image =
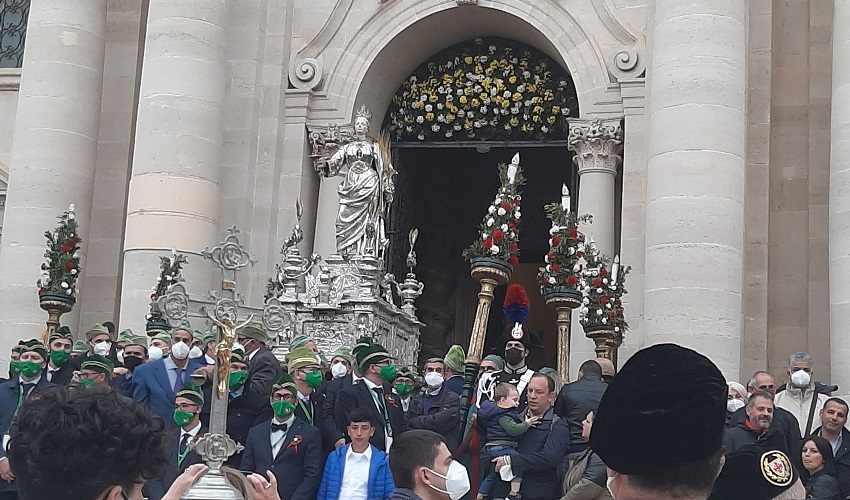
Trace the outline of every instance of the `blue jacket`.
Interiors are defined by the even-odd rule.
[[[152,415],[161,417],[168,426],[176,426],[172,418],[175,393],[169,379],[164,358],[144,363],[135,369],[132,380],[133,394],[133,399],[148,408]],[[197,359],[189,359],[182,376],[182,381],[188,381],[192,372],[202,366]]]
[[[490,443],[496,441],[502,441],[517,442],[519,436],[511,436],[506,430],[501,427],[499,421],[502,417],[507,416],[518,423],[523,422],[518,413],[517,408],[501,408],[491,401],[485,400],[482,403],[477,413],[477,420],[479,427],[486,430],[485,443]]]
[[[367,500],[387,500],[395,489],[386,453],[370,445],[372,452],[369,471]],[[351,445],[347,444],[335,449],[328,457],[325,464],[322,480],[316,500],[339,500],[344,470],[346,455]]]

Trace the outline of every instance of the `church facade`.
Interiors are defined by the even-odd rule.
[[[790,353],[808,350],[815,358],[815,377],[850,389],[850,284],[850,27],[850,1],[783,2],[764,0],[259,0],[15,0],[0,15],[0,181],[4,184],[0,249],[0,359],[7,362],[10,345],[41,332],[46,315],[38,306],[35,286],[44,250],[44,231],[54,227],[58,215],[74,203],[83,243],[79,296],[74,311],[62,318],[75,332],[102,320],[142,331],[161,257],[176,249],[190,257],[184,273],[192,295],[218,287],[218,274],[199,255],[235,225],[257,263],[243,272],[238,283],[247,303],[262,306],[266,283],[280,261],[280,248],[296,223],[296,199],[303,203],[301,254],[334,254],[339,177],[322,177],[315,167],[315,147],[332,129],[351,130],[357,110],[364,105],[372,115],[372,136],[389,123],[394,100],[410,77],[449,48],[495,40],[539,51],[568,75],[574,105],[559,136],[485,139],[488,122],[477,137],[398,140],[396,202],[441,189],[437,177],[460,190],[421,204],[465,211],[478,221],[486,208],[454,206],[452,199],[481,191],[489,198],[496,166],[517,152],[547,168],[523,164],[529,178],[526,201],[550,183],[559,202],[562,183],[572,187],[577,211],[595,215],[587,230],[603,252],[631,266],[625,309],[629,326],[619,360],[642,347],[659,342],[677,342],[710,355],[730,380],[744,380],[760,368],[782,376]],[[418,318],[432,329],[422,336],[423,351],[443,352],[452,343],[466,344],[477,288],[459,254],[439,258],[441,234],[422,230],[420,260],[438,262],[419,276],[426,286]],[[593,355],[593,343],[573,324],[571,367]],[[517,279],[535,274],[544,256],[525,252]],[[405,208],[410,220],[429,221],[428,211],[411,202]],[[446,233],[475,237],[475,227],[448,229]],[[539,326],[553,331],[551,310]],[[406,235],[411,228],[399,223],[390,230]],[[522,240],[548,238],[528,230]],[[531,316],[547,308],[537,298]],[[543,209],[525,203],[523,213]]]

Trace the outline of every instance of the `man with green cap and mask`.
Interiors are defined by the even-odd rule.
[[[284,374],[273,384],[269,399],[274,416],[250,429],[243,453],[240,468],[262,474],[269,470],[276,475],[278,494],[282,500],[315,500],[321,478],[325,456],[322,450],[321,435],[319,430],[295,415],[298,391],[295,383],[288,374]]]
[[[399,396],[393,393],[393,386],[388,382],[396,376],[396,370],[388,351],[376,342],[357,351],[356,360],[364,375],[362,381],[354,386],[351,390],[341,391],[338,396],[345,415],[349,415],[356,408],[362,408],[368,410],[372,416],[372,423],[376,430],[370,441],[376,448],[389,453],[393,438],[407,430],[407,424]]]
[[[70,329],[66,326],[61,326],[54,331],[49,337],[48,344],[49,344],[48,363],[45,369],[44,374],[48,381],[61,386],[66,386],[70,383],[73,376],[73,372],[78,369],[80,365],[79,361],[71,359],[71,352],[73,345],[73,338]]]
[[[248,433],[251,428],[257,421],[263,409],[270,408],[268,397],[249,390],[246,385],[248,368],[247,357],[242,349],[234,348],[231,353],[231,362],[229,376],[229,397],[227,427],[227,433],[235,441],[244,445],[247,439]],[[229,457],[227,464],[235,468],[240,468],[241,452]]]
[[[282,373],[280,362],[266,346],[267,336],[264,330],[254,325],[248,325],[237,330],[237,341],[243,346],[248,359],[248,389],[261,394],[268,394],[273,384]]]
[[[6,454],[6,442],[10,427],[21,406],[26,400],[38,397],[45,392],[57,388],[57,385],[47,381],[43,374],[48,358],[48,351],[40,341],[34,339],[27,341],[22,341],[16,346],[20,353],[18,368],[20,373],[0,385],[0,436],[3,436],[3,444],[0,448],[0,499],[5,495],[11,495],[18,490]]]
[[[460,345],[455,344],[451,346],[443,360],[444,364],[444,375],[445,379],[443,386],[448,390],[458,395],[462,393],[464,382],[464,364],[466,356],[463,349]]]
[[[76,340],[73,345],[71,353],[71,357],[75,359],[82,358],[87,353],[88,347],[85,341],[80,340]]]
[[[9,377],[7,378],[0,379],[0,383],[5,382],[14,377],[20,374],[20,368],[19,370],[20,363],[20,358],[21,350],[20,345],[16,345],[11,349],[9,369]]]
[[[204,402],[204,398],[201,388],[191,382],[185,382],[180,390],[175,393],[172,418],[177,427],[170,427],[163,441],[163,448],[166,455],[166,464],[160,477],[147,481],[141,492],[150,500],[159,500],[163,497],[177,477],[193,464],[203,463],[203,459],[190,447],[190,439],[201,436],[207,431],[200,421],[200,412]]]
[[[322,374],[320,361],[316,352],[308,347],[299,347],[291,350],[286,356],[287,365],[296,387],[297,395],[295,415],[322,431],[324,449],[329,452],[334,448],[335,442],[338,437],[334,429],[323,429],[327,424],[323,414],[324,392],[319,388],[323,388],[324,378]]]
[[[85,387],[109,387],[114,368],[112,361],[107,357],[95,354],[90,356],[83,361],[75,383],[80,386]]]
[[[406,415],[412,402],[415,385],[415,372],[408,367],[403,367],[397,370],[396,377],[392,380],[393,388],[393,392],[399,396],[402,405],[402,409]]]
[[[352,390],[356,384],[362,380],[362,373],[356,363],[356,356],[359,351],[374,342],[369,336],[360,337],[350,351],[349,362],[352,366],[346,375],[336,378],[327,384],[324,391],[323,411],[325,422],[323,429],[325,439],[332,440],[335,447],[343,446],[346,442],[346,430],[349,424],[348,414],[344,412],[342,406],[339,402],[338,394],[344,390]]]

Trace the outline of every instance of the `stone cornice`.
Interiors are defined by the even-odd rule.
[[[22,68],[0,68],[0,91],[18,91],[20,87],[20,83],[22,71]]]
[[[579,175],[592,172],[605,173],[616,176],[622,157],[622,131],[621,119],[612,119],[604,120],[597,118],[592,120],[582,119],[571,120],[568,138],[568,149],[576,153],[573,160],[578,168]]]

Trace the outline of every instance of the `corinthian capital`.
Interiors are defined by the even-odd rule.
[[[612,119],[604,120],[597,118],[590,120],[582,119],[570,120],[568,140],[568,149],[576,153],[573,160],[577,167],[580,175],[589,172],[602,172],[616,175],[619,165],[622,160],[622,136],[623,132],[620,119]]]

